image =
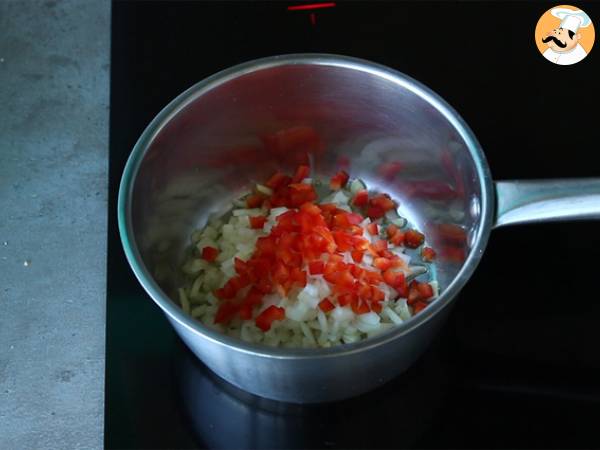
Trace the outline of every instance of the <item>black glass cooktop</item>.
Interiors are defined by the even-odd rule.
[[[300,2],[117,2],[113,3],[110,138],[110,196],[108,264],[105,444],[108,448],[585,448],[600,446],[597,428],[600,418],[600,302],[597,285],[600,250],[598,224],[590,222],[522,226],[495,230],[480,267],[458,299],[449,320],[436,342],[411,370],[375,392],[348,401],[318,406],[286,405],[254,398],[216,379],[180,342],[160,311],[144,293],[129,268],[122,251],[116,223],[116,199],[122,168],[139,134],[165,104],[195,82],[226,67],[258,57],[295,52],[326,52],[361,57],[393,67],[423,82],[446,99],[464,117],[479,138],[496,179],[599,176],[598,84],[600,48],[574,67],[556,66],[544,60],[535,47],[532,33],[539,17],[552,3],[478,3],[336,2],[335,6],[319,9],[287,9]],[[600,4],[576,3],[600,24]]]

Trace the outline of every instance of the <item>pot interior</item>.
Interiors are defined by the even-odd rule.
[[[480,174],[485,162],[474,139],[444,102],[425,88],[400,74],[360,61],[341,58],[298,57],[251,63],[229,70],[196,85],[166,108],[138,143],[139,166],[132,182],[130,201],[133,236],[128,240],[136,245],[146,268],[169,298],[176,299],[175,288],[180,282],[179,268],[192,230],[203,227],[210,215],[226,209],[231,201],[278,169],[290,172],[310,158],[315,171],[313,177],[327,179],[340,168],[365,182],[369,188],[388,193],[400,204],[399,213],[427,235],[427,243],[439,253],[434,270],[443,290],[458,274],[481,234],[482,197],[486,187]]]

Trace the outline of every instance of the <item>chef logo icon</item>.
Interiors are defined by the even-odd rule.
[[[557,65],[572,65],[584,59],[591,50],[594,43],[595,33],[593,24],[589,16],[582,10],[576,7],[568,5],[560,5],[545,12],[538,21],[535,31],[535,40],[538,49],[547,60]]]

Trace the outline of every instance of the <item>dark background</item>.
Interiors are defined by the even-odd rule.
[[[316,25],[311,25],[308,12],[287,11],[288,2],[113,2],[110,139],[110,184],[105,443],[110,448],[240,447],[505,448],[600,447],[596,429],[600,416],[600,303],[596,285],[600,255],[599,225],[589,222],[510,227],[494,231],[480,267],[461,295],[439,339],[412,370],[380,390],[357,399],[317,408],[288,408],[231,393],[212,378],[179,341],[159,310],[137,283],[124,258],[116,224],[116,199],[121,172],[134,143],[151,119],[175,96],[206,76],[243,61],[281,53],[322,52],[360,57],[395,68],[424,83],[448,101],[465,119],[481,143],[495,179],[596,177],[600,175],[598,92],[600,49],[594,48],[585,60],[573,66],[557,66],[543,59],[535,46],[533,33],[540,14],[556,4],[540,2],[517,3],[441,2],[337,2],[337,7],[316,11]],[[596,23],[600,24],[600,4],[576,2]]]

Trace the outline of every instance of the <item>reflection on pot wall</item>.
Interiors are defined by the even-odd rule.
[[[252,395],[235,387],[216,376],[182,346],[182,350],[178,356],[176,369],[181,397],[187,417],[200,441],[210,448],[220,449],[243,448],[389,448],[392,441],[394,448],[413,448],[419,437],[429,429],[436,412],[444,400],[444,390],[448,376],[447,369],[430,350],[411,369],[382,387],[368,394],[340,402],[315,405],[302,405],[277,402]]]

